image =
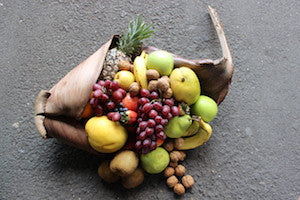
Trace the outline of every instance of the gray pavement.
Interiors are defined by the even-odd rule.
[[[241,0],[213,1],[131,1],[69,1],[65,0],[53,1],[34,1],[0,0],[0,104],[1,108],[0,123],[1,130],[0,151],[0,199],[173,199],[297,199],[300,194],[300,144],[299,127],[300,110],[299,25],[300,1],[292,0],[286,2],[278,0],[268,1]],[[44,141],[38,134],[33,123],[33,102],[40,89],[49,89],[71,69],[90,55],[109,39],[110,35],[120,32],[131,18],[141,13],[148,22],[154,22],[157,32],[147,43],[189,58],[218,58],[220,51],[217,38],[207,11],[207,4],[218,10],[232,52],[235,69],[232,86],[226,99],[220,106],[219,116],[211,123],[215,131],[208,144],[189,152],[185,164],[188,170],[196,179],[196,185],[180,198],[175,196],[165,184],[165,179],[160,175],[147,176],[145,182],[138,188],[127,191],[118,184],[107,184],[101,181],[96,172],[100,159],[95,156],[65,145],[54,139]]]

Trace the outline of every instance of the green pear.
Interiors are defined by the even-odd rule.
[[[173,118],[169,120],[168,124],[165,126],[164,131],[167,136],[171,138],[178,138],[182,136],[191,125],[192,124],[192,120],[190,115],[186,115],[182,116],[178,116],[174,117]]]
[[[181,67],[173,70],[170,76],[170,85],[173,92],[173,95],[177,101],[182,101],[190,105],[194,104],[196,102],[200,95],[201,90],[200,85],[200,83],[197,76],[193,70],[186,67]]]
[[[156,174],[162,172],[168,165],[170,161],[169,153],[163,148],[161,147],[159,147],[149,153],[145,154],[142,154],[140,158],[143,169],[147,172],[151,174]]]

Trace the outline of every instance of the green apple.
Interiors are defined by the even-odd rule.
[[[173,95],[176,100],[181,102],[182,101],[188,104],[189,105],[191,105],[195,103],[199,97],[201,91],[199,79],[193,70],[189,68],[185,67],[181,67],[173,70],[170,76],[170,85],[173,92]]]
[[[190,115],[186,115],[182,116],[178,116],[174,117],[173,118],[169,120],[168,124],[165,126],[164,131],[167,136],[171,138],[178,138],[182,136],[191,125],[192,124],[192,120]]]
[[[159,147],[154,150],[146,154],[142,154],[140,158],[143,169],[147,172],[151,174],[156,174],[162,172],[168,165],[170,161],[169,153],[163,148],[161,147]]]
[[[200,96],[196,102],[196,103],[192,105],[192,113],[198,116],[199,116],[206,122],[212,121],[214,119],[218,112],[218,107],[216,103],[213,99],[209,97],[204,95],[200,95]]]
[[[172,71],[174,67],[174,59],[172,55],[166,51],[162,50],[158,50],[153,52],[148,55],[146,61],[146,65],[147,69],[154,69],[158,71],[161,76],[168,76]]]

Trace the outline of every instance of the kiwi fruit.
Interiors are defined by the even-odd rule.
[[[138,168],[131,174],[127,176],[123,177],[122,178],[122,184],[124,188],[129,189],[134,188],[141,184],[144,180],[144,173],[142,169]]]
[[[106,160],[107,161],[103,161],[100,165],[98,169],[98,175],[105,181],[109,183],[113,183],[119,180],[120,177],[112,172],[110,169],[110,161]]]
[[[124,150],[117,154],[112,160],[110,164],[110,170],[114,173],[120,176],[127,176],[133,173],[137,167],[139,162],[136,153],[130,150]]]

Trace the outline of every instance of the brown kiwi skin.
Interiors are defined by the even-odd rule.
[[[122,177],[122,184],[124,188],[129,189],[134,188],[140,185],[144,180],[144,172],[141,168],[137,168],[133,173],[127,176]]]
[[[130,150],[125,150],[120,152],[112,159],[112,160],[110,163],[110,170],[114,173],[120,176],[127,176],[133,173],[137,167],[139,162],[139,160],[135,152],[134,152]]]
[[[112,183],[117,182],[120,178],[119,176],[113,173],[110,169],[110,161],[106,160],[107,161],[103,161],[100,165],[98,169],[98,174],[105,182]]]

